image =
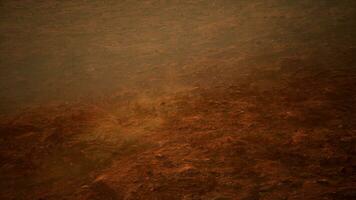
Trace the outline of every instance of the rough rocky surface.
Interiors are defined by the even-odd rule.
[[[0,14],[8,17],[1,20],[0,26],[8,29],[1,32],[2,71],[6,75],[1,80],[1,107],[4,113],[0,115],[0,199],[39,200],[75,199],[80,200],[164,200],[169,199],[176,200],[337,200],[356,199],[356,91],[355,1],[292,1],[274,0],[252,1],[146,1],[137,3],[104,1],[61,3],[57,4],[53,1],[33,3],[34,11],[31,19],[9,20],[28,13],[26,5],[4,1],[1,8],[6,11],[15,10],[14,14]],[[78,53],[70,63],[78,62],[78,71],[63,75],[56,71],[57,79],[42,68],[43,78],[35,80],[53,84],[38,85],[36,96],[40,100],[16,99],[8,100],[26,90],[20,85],[36,76],[16,74],[9,66],[15,66],[14,55],[21,61],[28,59],[22,51],[32,50],[32,57],[43,56],[51,64],[67,59],[68,54],[60,54],[71,50],[57,46],[62,41],[55,37],[69,37],[68,47],[83,46],[93,50]],[[73,94],[80,93],[84,86],[88,86],[84,93],[99,90],[115,83],[118,87],[95,93],[89,98],[74,99]],[[48,16],[52,8],[54,17],[49,22],[62,15],[62,29],[37,16]],[[37,29],[11,34],[20,28],[26,20],[38,24]],[[27,39],[26,32],[35,36],[47,36],[25,44],[23,50],[10,44],[20,44]],[[43,49],[33,50],[45,41],[58,43],[43,43],[43,48],[52,47],[45,54]],[[20,89],[6,92],[5,87],[10,88],[17,84]],[[102,34],[104,40],[96,40],[96,34]],[[136,16],[129,27],[130,16]],[[121,14],[114,12],[125,7]],[[64,10],[57,10],[55,6],[62,6]],[[42,99],[40,93],[49,95]],[[117,57],[121,51],[125,57]],[[81,41],[75,34],[83,36]],[[112,41],[123,41],[120,45]],[[122,23],[127,26],[113,26]],[[106,61],[100,59],[103,55]]]

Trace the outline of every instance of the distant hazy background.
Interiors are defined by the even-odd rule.
[[[116,91],[160,89],[181,81],[180,77],[199,67],[203,69],[205,64],[229,62],[230,71],[222,69],[218,73],[229,73],[235,69],[244,69],[252,66],[269,67],[278,67],[282,57],[298,58],[302,62],[308,57],[315,57],[319,65],[335,62],[343,56],[337,52],[349,52],[341,48],[355,48],[355,9],[356,1],[350,0],[329,1],[325,0],[215,0],[160,1],[88,0],[63,1],[45,0],[28,0],[24,1],[0,0],[0,112],[9,111],[28,104],[45,103],[51,101],[69,101],[109,95]],[[186,78],[183,83],[194,82],[194,75],[190,80]]]

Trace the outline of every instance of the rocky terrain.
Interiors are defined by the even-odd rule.
[[[1,72],[0,159],[0,199],[37,200],[75,199],[80,200],[169,200],[322,200],[344,200],[356,198],[356,65],[355,18],[356,4],[352,1],[299,1],[275,0],[253,1],[157,1],[127,2],[101,1],[69,3],[31,1],[27,4],[4,1],[0,4],[4,14],[0,24],[7,31],[1,31]],[[26,22],[34,22],[33,30],[21,30]],[[44,15],[50,21],[59,22],[55,24],[45,22]],[[60,46],[60,42],[66,42],[67,47]],[[32,4],[33,12],[26,10]],[[29,37],[36,40],[26,42]],[[22,48],[14,44],[23,44]],[[28,16],[23,19],[17,16]]]

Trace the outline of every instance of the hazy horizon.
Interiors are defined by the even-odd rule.
[[[355,19],[354,9],[350,5],[356,3],[349,1],[330,2],[326,1],[292,1],[282,0],[260,1],[158,1],[14,1],[2,0],[0,6],[0,97],[0,110],[12,110],[21,105],[91,98],[108,95],[123,90],[168,90],[175,85],[196,86],[193,79],[181,80],[180,75],[192,68],[203,68],[206,64],[229,65],[229,70],[222,70],[221,74],[238,73],[251,68],[278,68],[281,59],[297,57],[301,54],[305,57],[314,57],[316,61],[321,57],[333,60],[328,49],[347,44],[355,44],[355,28],[351,26]],[[208,81],[212,77],[204,77]]]

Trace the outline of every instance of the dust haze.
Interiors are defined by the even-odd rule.
[[[355,199],[356,137],[355,133],[356,27],[356,2],[349,0],[330,1],[316,0],[208,0],[162,1],[156,0],[134,1],[95,0],[57,1],[26,0],[22,1],[0,0],[0,199],[7,199],[205,199],[219,200],[296,199]]]

